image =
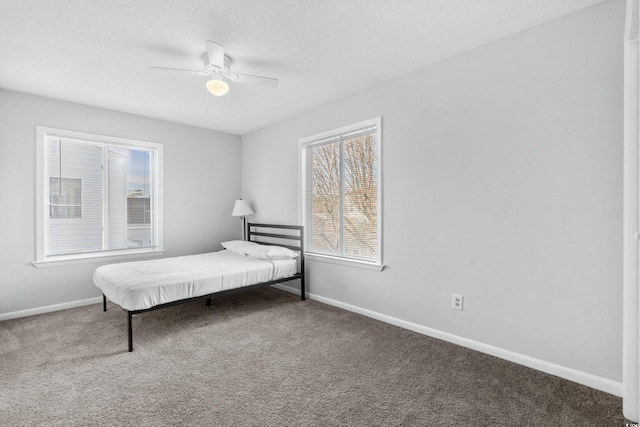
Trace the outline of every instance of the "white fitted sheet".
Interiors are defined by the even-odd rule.
[[[109,300],[130,311],[146,309],[158,305],[180,300],[289,277],[297,274],[297,263],[296,259],[278,260],[263,260],[237,254],[226,250],[217,252],[144,261],[129,262],[105,265],[96,269],[93,278],[95,284]]]

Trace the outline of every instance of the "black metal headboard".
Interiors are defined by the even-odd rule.
[[[305,287],[304,246],[304,227],[297,225],[265,224],[261,223],[247,223],[246,235],[248,241],[252,241],[260,244],[281,246],[299,252],[298,265],[299,273],[289,279],[294,279],[299,278],[301,281],[301,299],[305,300]]]
[[[276,245],[288,248],[295,251],[299,251],[301,255],[304,254],[304,227],[297,225],[263,224],[261,223],[247,223],[247,232],[248,240],[256,243]],[[280,230],[290,230],[295,232],[293,233],[277,232]]]

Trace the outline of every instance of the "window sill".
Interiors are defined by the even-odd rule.
[[[341,265],[365,269],[379,272],[383,270],[385,265],[372,262],[361,261],[325,255],[316,254],[312,253],[305,253],[305,260],[317,261]]]
[[[152,257],[163,255],[166,251],[164,250],[151,250],[142,252],[141,251],[131,252],[120,252],[112,254],[99,253],[81,257],[58,257],[54,259],[33,262],[32,265],[37,268],[44,268],[80,264],[102,262],[111,262],[133,260],[141,258]]]

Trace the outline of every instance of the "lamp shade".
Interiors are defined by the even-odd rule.
[[[229,90],[229,86],[224,80],[212,79],[206,82],[206,87],[209,92],[216,96],[222,96],[226,94]]]
[[[232,216],[244,216],[251,215],[255,213],[245,201],[241,199],[237,200],[236,201],[232,212]]]

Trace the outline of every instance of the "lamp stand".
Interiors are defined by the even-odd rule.
[[[246,215],[251,215],[255,213],[247,203],[241,199],[236,200],[232,213],[232,216],[238,216],[242,218],[242,227],[243,225],[242,238],[243,240],[247,240],[249,234],[247,229],[246,220]]]
[[[246,231],[246,216],[243,215],[242,218],[243,223],[242,234],[243,240],[247,240]]]

